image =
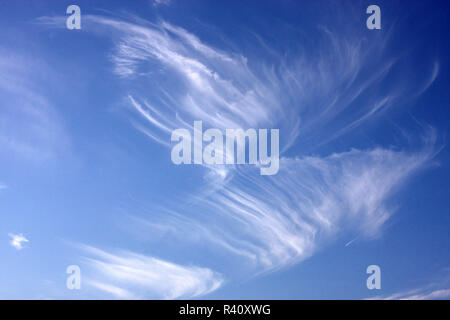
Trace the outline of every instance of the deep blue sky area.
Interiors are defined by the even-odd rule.
[[[450,166],[449,162],[450,78],[450,1],[197,1],[165,0],[119,1],[0,1],[0,299],[448,299],[450,295]],[[259,165],[175,164],[171,158],[171,134],[179,128],[192,132],[194,121],[201,121],[205,129],[279,129],[279,169],[275,175],[261,175]],[[368,290],[366,268],[376,264],[381,270],[381,289]],[[81,10],[81,29],[67,29],[67,6],[76,4]],[[372,4],[380,7],[381,29],[368,30],[366,9]],[[67,266],[80,268],[81,289],[69,289]]]

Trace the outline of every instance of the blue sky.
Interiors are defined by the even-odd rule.
[[[55,299],[336,299],[403,298],[432,299],[450,298],[449,213],[450,170],[448,145],[450,103],[449,42],[449,3],[442,1],[167,1],[0,1],[0,298]],[[280,132],[280,169],[276,175],[262,176],[254,165],[174,165],[171,160],[171,130],[192,127],[194,120],[202,120],[205,128],[278,128]],[[81,268],[82,290],[66,289],[66,267],[75,264]],[[66,8],[73,3],[81,7],[81,30],[66,29]],[[381,290],[366,289],[366,267],[373,264],[381,266]],[[381,8],[381,30],[368,30],[366,8],[373,3]]]

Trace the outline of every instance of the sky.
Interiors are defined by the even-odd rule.
[[[200,1],[163,0],[133,1],[12,1],[0,0],[0,298],[5,299],[450,299],[450,175],[449,154],[450,76],[449,59],[450,5],[447,1]],[[173,164],[171,132],[181,128],[192,132],[194,121],[202,121],[204,129],[279,129],[279,171],[273,175],[261,175],[258,164]],[[382,288],[368,290],[366,268],[372,264],[380,267]],[[67,6],[75,4],[81,9],[81,29],[67,29]],[[367,29],[367,6],[377,4],[381,13],[381,29]],[[69,289],[67,267],[79,266],[81,288]]]

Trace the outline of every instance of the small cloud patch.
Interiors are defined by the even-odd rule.
[[[24,249],[23,248],[23,243],[25,242],[29,242],[29,240],[21,234],[15,234],[9,233],[9,235],[11,238],[10,244],[15,248],[18,250]]]

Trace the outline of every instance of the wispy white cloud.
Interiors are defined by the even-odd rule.
[[[374,120],[394,106],[399,106],[415,92],[426,90],[438,76],[439,62],[434,64],[426,83],[390,84],[381,85],[392,72],[399,72],[396,67],[401,57],[386,56],[383,50],[389,38],[363,45],[364,35],[349,32],[341,34],[321,26],[314,30],[315,43],[307,52],[291,44],[293,59],[277,53],[257,37],[261,56],[271,55],[270,63],[259,57],[250,60],[241,53],[208,45],[191,32],[167,22],[152,23],[136,18],[123,19],[99,16],[84,16],[84,22],[94,25],[95,33],[112,38],[115,47],[110,54],[114,72],[127,89],[124,94],[133,113],[133,123],[137,129],[156,142],[169,146],[170,132],[177,127],[191,128],[193,120],[201,120],[208,126],[219,128],[281,128],[281,150],[286,151],[295,144],[299,157],[281,159],[279,174],[272,177],[261,177],[253,167],[209,168],[220,186],[211,191],[201,188],[189,197],[189,207],[182,198],[178,204],[163,208],[161,217],[141,217],[152,228],[168,225],[175,238],[182,236],[185,242],[195,229],[196,241],[208,242],[231,253],[248,258],[253,271],[269,271],[288,266],[307,258],[337,234],[354,229],[363,238],[377,236],[396,209],[393,198],[400,186],[433,157],[435,135],[432,131],[423,145],[413,151],[397,150],[381,147],[335,153],[324,156],[302,155],[303,146],[324,144],[341,137],[364,124]],[[115,261],[122,257],[99,254],[116,274]],[[128,289],[114,285],[103,289],[127,296]],[[52,24],[53,18],[42,18],[41,23]],[[149,265],[160,265],[149,257]],[[117,272],[119,280],[128,277]],[[142,257],[133,260],[147,260]]]
[[[434,273],[437,274],[437,279],[434,280],[425,285],[410,290],[406,290],[386,295],[377,295],[367,298],[367,300],[429,300],[450,299],[450,278],[449,273],[450,269],[448,267],[438,270]]]
[[[126,21],[108,17],[90,16],[88,20],[97,26],[97,33],[113,29],[115,48],[111,54],[115,74],[128,84],[146,82],[152,87],[152,93],[134,89],[127,95],[131,107],[139,117],[134,120],[136,128],[158,143],[168,145],[171,130],[181,127],[191,128],[193,120],[202,119],[206,125],[218,128],[281,127],[283,131],[282,151],[295,144],[301,147],[304,139],[315,137],[317,143],[326,143],[343,135],[375,118],[394,104],[401,102],[399,89],[394,86],[381,89],[380,84],[392,71],[399,57],[385,57],[382,49],[361,45],[361,35],[349,34],[344,37],[324,27],[317,28],[317,46],[310,49],[312,53],[299,52],[295,59],[290,60],[269,50],[277,64],[270,66],[262,61],[250,61],[238,52],[220,50],[203,42],[189,31],[164,21],[156,24],[140,20]],[[165,209],[173,217],[165,219],[184,235],[194,228],[207,239],[231,252],[251,259],[257,267],[263,270],[271,270],[290,265],[308,257],[325,241],[342,230],[354,229],[369,238],[378,234],[396,208],[388,205],[397,188],[433,155],[432,142],[416,153],[377,148],[337,153],[324,157],[307,156],[282,160],[279,173],[274,177],[263,178],[255,175],[252,168],[226,168],[233,171],[233,176],[222,181],[213,192],[196,191],[194,209],[172,207]],[[435,64],[430,80],[434,81],[438,71]],[[214,172],[216,176],[228,177],[228,172]],[[163,225],[163,220],[150,224]],[[333,52],[332,58],[324,52]]]
[[[298,117],[287,108],[283,108],[280,102],[284,93],[280,83],[274,85],[277,80],[274,71],[262,70],[269,79],[263,79],[248,66],[246,58],[240,54],[231,52],[224,52],[203,43],[196,36],[181,28],[165,22],[154,24],[137,19],[134,23],[100,16],[84,16],[85,23],[96,27],[96,33],[108,36],[114,34],[115,49],[110,55],[115,74],[128,82],[133,81],[148,81],[153,93],[148,97],[146,93],[135,90],[128,94],[130,104],[144,120],[148,120],[146,134],[158,142],[168,141],[167,133],[175,128],[190,126],[193,119],[202,119],[206,125],[221,128],[262,127],[271,127],[283,118],[292,121],[293,128],[298,128]],[[43,17],[37,20],[41,25],[60,26],[60,17]],[[170,83],[165,84],[158,80],[163,73]]]
[[[261,179],[255,170],[238,169],[234,176],[221,187],[208,195],[192,196],[193,200],[180,199],[180,206],[163,207],[159,216],[153,212],[148,225],[150,229],[157,225],[170,225],[174,238],[182,234],[184,243],[189,237],[183,236],[193,232],[197,236],[190,241],[206,241],[232,254],[247,258],[254,270],[269,271],[288,266],[307,258],[334,236],[344,232],[358,233],[361,239],[378,236],[385,223],[395,211],[396,207],[393,197],[404,182],[433,156],[433,147],[432,143],[415,152],[405,152],[379,148],[370,150],[354,150],[325,157],[307,157],[281,160],[280,171],[276,176]]]
[[[220,49],[206,43],[189,31],[165,21],[153,23],[131,16],[126,19],[101,16],[85,15],[83,20],[99,35],[110,37],[114,43],[114,49],[110,54],[114,73],[127,82],[127,87],[136,83],[126,94],[131,107],[141,117],[133,121],[137,129],[155,141],[166,145],[170,139],[170,131],[176,128],[191,126],[193,121],[200,119],[208,126],[217,128],[282,127],[280,150],[284,152],[295,143],[299,146],[312,143],[321,144],[332,141],[382,114],[394,105],[398,106],[418,92],[423,93],[437,77],[440,63],[436,60],[425,84],[411,81],[401,87],[397,85],[381,85],[387,76],[395,72],[400,57],[387,56],[383,50],[390,38],[381,38],[363,46],[364,35],[353,30],[342,32],[333,31],[322,25],[312,30],[316,43],[307,52],[293,44],[290,48],[293,57],[288,58],[272,49],[257,35],[255,46],[261,54],[251,60],[238,51]],[[40,24],[56,26],[62,25],[59,17],[42,17],[37,20]],[[271,57],[270,63],[264,59],[265,54]],[[226,42],[227,47],[240,47]]]
[[[425,300],[446,299],[450,298],[450,289],[444,289],[440,290],[436,290],[431,292],[425,293],[421,293],[408,296],[408,295],[400,297],[399,299],[406,300]]]
[[[89,246],[84,245],[80,247],[89,255],[86,260],[89,266],[92,267],[94,273],[87,282],[88,285],[112,295],[117,298],[126,299],[141,299],[146,298],[167,299],[190,298],[206,295],[219,288],[224,281],[221,275],[207,268],[203,268],[195,266],[184,266],[153,257],[126,251],[121,251],[117,253],[111,253]]]
[[[30,241],[22,234],[17,234],[9,233],[9,235],[11,239],[10,244],[15,248],[18,250],[19,250],[23,249],[23,243],[28,242]]]
[[[131,292],[122,288],[110,284],[94,281],[88,281],[88,284],[119,299],[134,299],[135,295]]]
[[[420,288],[403,292],[396,293],[388,296],[376,296],[368,299],[371,300],[429,300],[450,299],[450,289],[444,288],[446,289],[428,289]]]

